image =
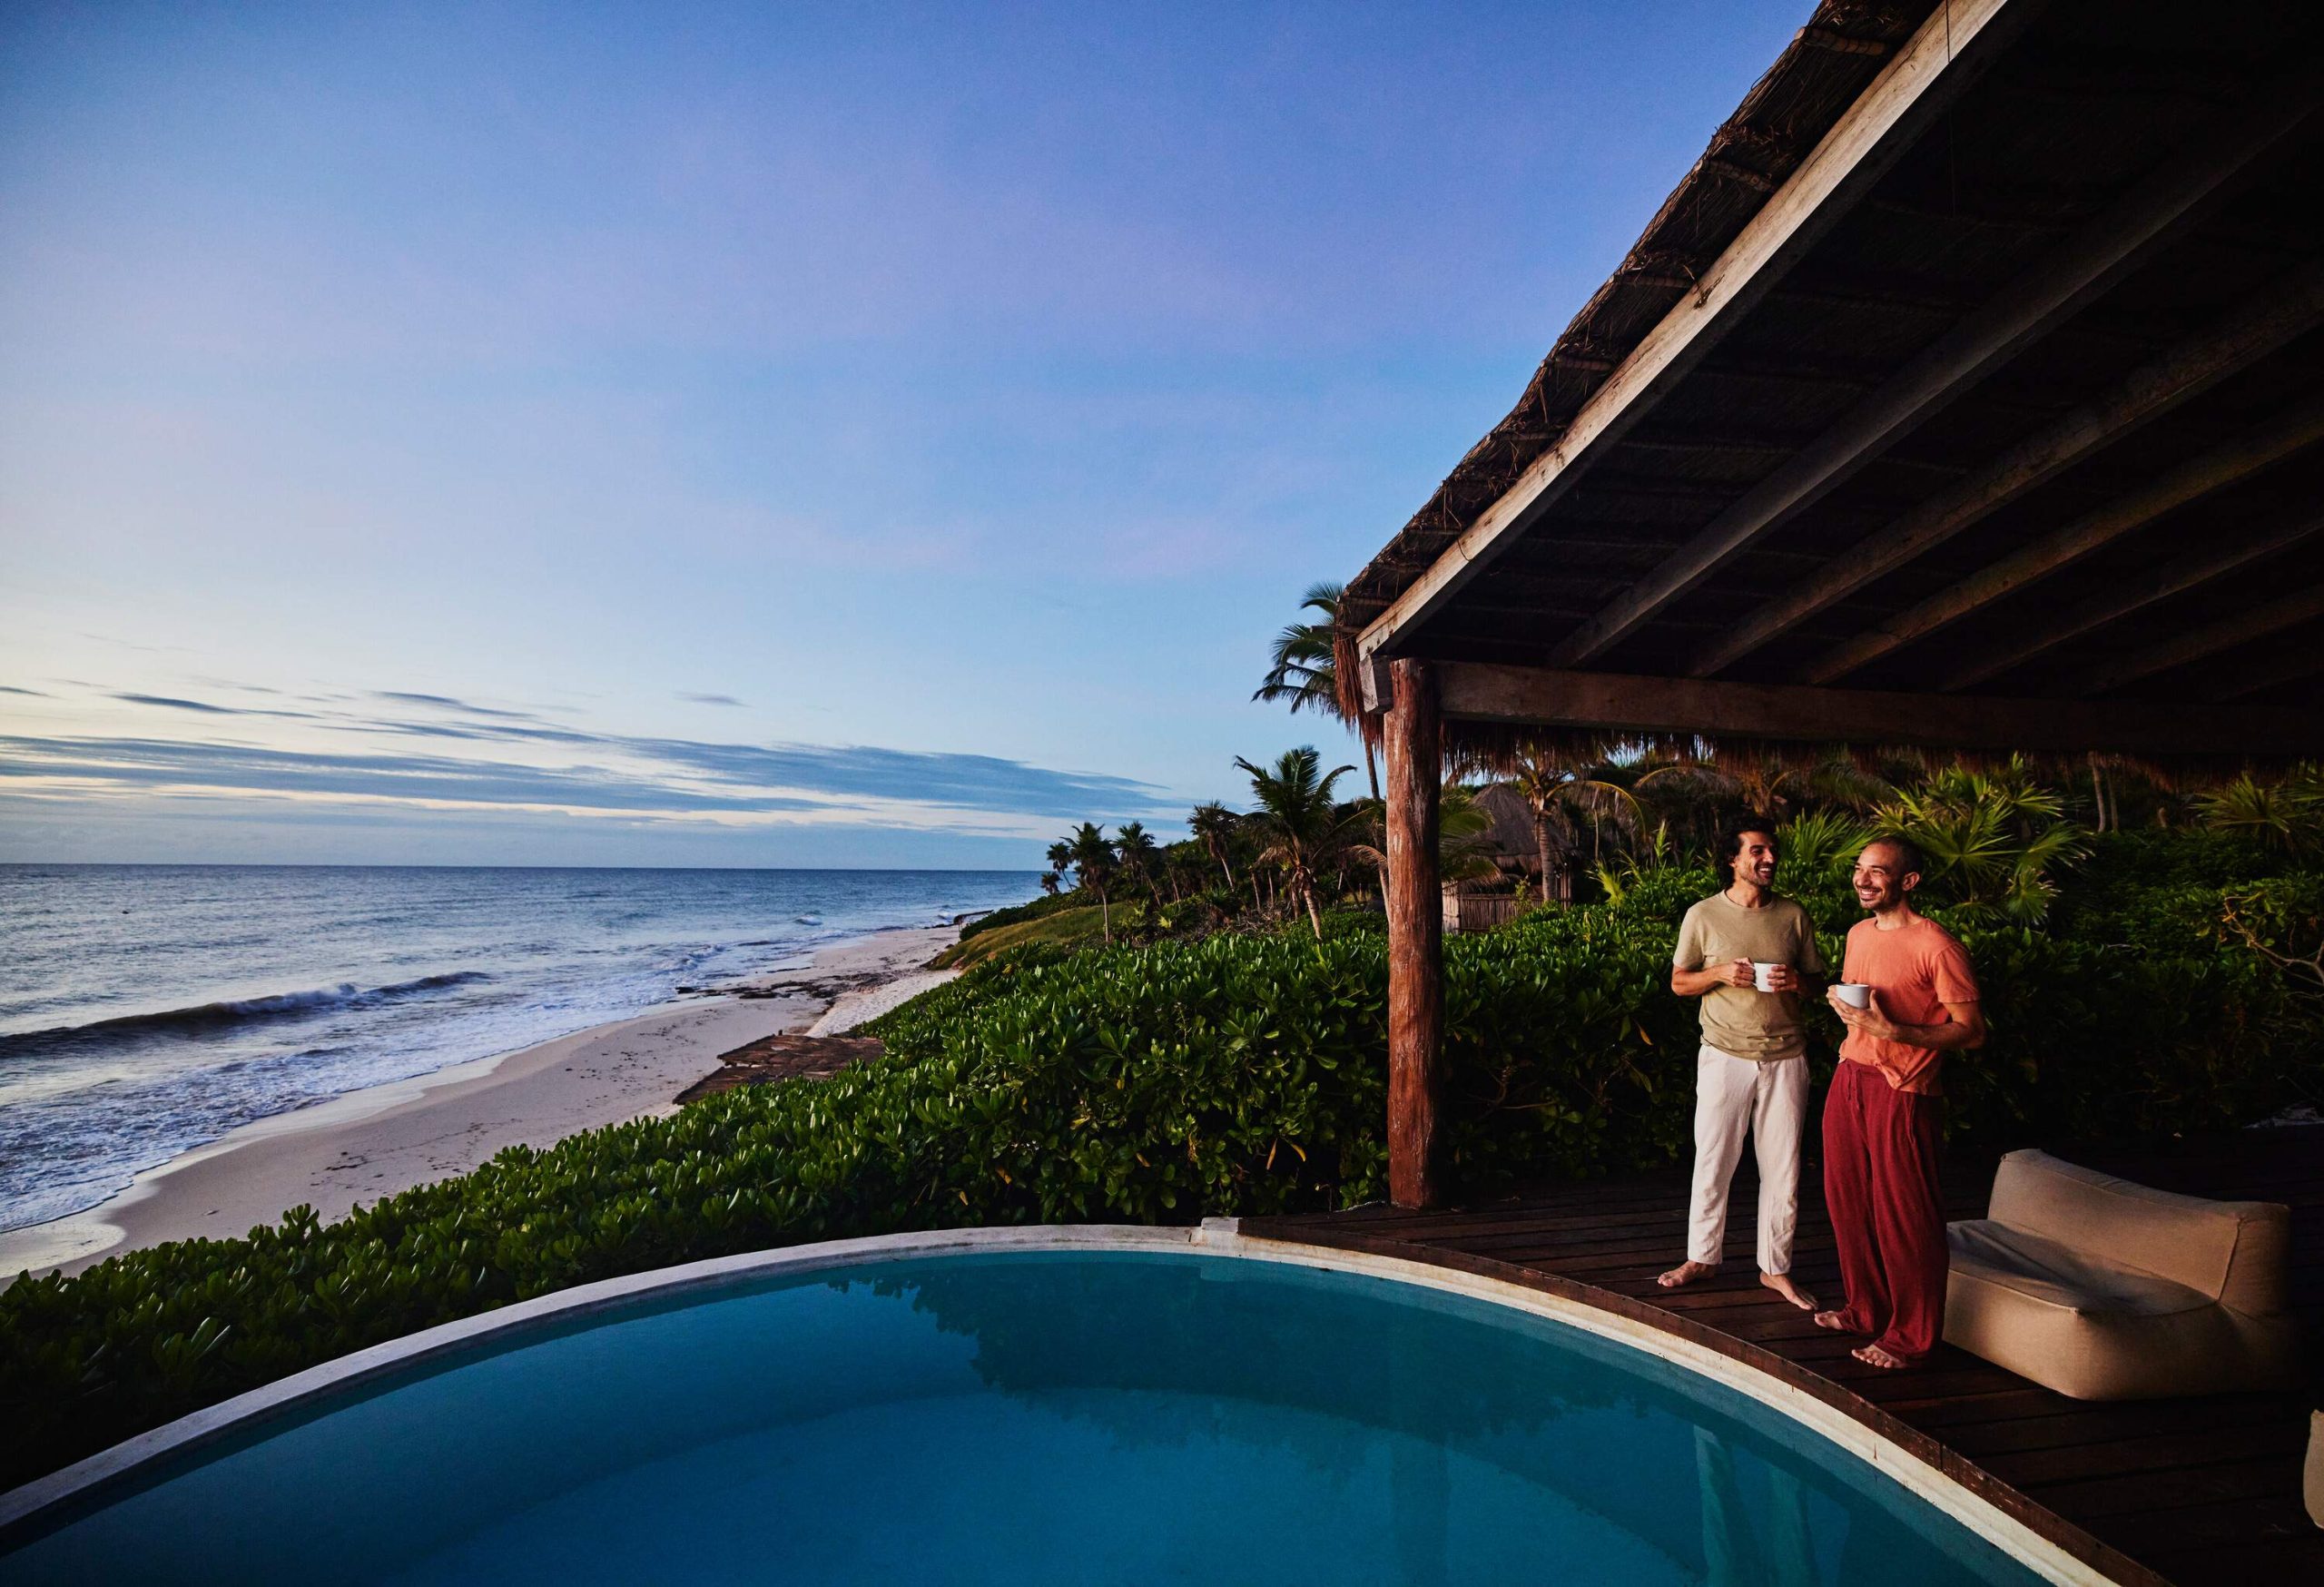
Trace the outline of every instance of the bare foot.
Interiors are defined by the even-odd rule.
[[[1797,1286],[1787,1275],[1761,1272],[1759,1281],[1762,1286],[1773,1291],[1797,1307],[1813,1312],[1817,1308],[1816,1298]]]
[[[1674,1289],[1685,1286],[1705,1277],[1715,1275],[1718,1269],[1716,1265],[1689,1260],[1679,1267],[1660,1274],[1656,1281],[1661,1287]]]
[[[1812,1319],[1817,1326],[1829,1330],[1848,1333],[1857,1332],[1845,1319],[1845,1313],[1837,1310],[1828,1310],[1815,1313]]]
[[[1876,1345],[1866,1345],[1850,1352],[1855,1358],[1879,1368],[1896,1370],[1908,1367],[1910,1363]]]

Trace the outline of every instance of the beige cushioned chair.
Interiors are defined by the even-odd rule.
[[[2020,1150],[2001,1160],[1986,1218],[1948,1225],[1951,1265],[1945,1311],[1945,1340],[2063,1394],[2084,1400],[2132,1399],[2283,1386],[2299,1381],[2295,1326],[2287,1298],[2290,1209],[2272,1203],[2212,1201],[2157,1190],[2059,1160],[2037,1150]]]

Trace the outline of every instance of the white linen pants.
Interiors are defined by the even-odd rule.
[[[1722,1258],[1730,1181],[1748,1134],[1755,1140],[1759,1183],[1757,1225],[1757,1260],[1761,1272],[1778,1276],[1789,1270],[1797,1219],[1799,1155],[1809,1083],[1805,1057],[1760,1063],[1738,1058],[1705,1044],[1699,1054],[1694,1165],[1688,1253],[1689,1260],[1716,1266]]]

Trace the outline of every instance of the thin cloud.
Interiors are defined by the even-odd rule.
[[[539,720],[534,714],[478,705],[452,697],[423,693],[374,690],[370,697],[401,703],[420,705],[458,711],[468,715],[517,721]]]
[[[54,740],[0,737],[0,777],[67,778],[128,788],[178,786],[212,790],[419,801],[476,805],[551,805],[598,811],[759,813],[828,810],[828,804],[812,799],[765,793],[696,793],[652,780],[587,768],[553,769],[428,756],[368,756],[269,750],[153,740]]]
[[[124,702],[212,715],[238,715],[261,714],[193,700],[131,693],[117,693],[112,697]]]
[[[0,685],[0,694],[9,694],[41,698],[51,698],[55,697],[43,692],[12,685]]]
[[[729,695],[681,692],[675,696],[681,700],[695,704],[734,707],[743,706],[745,703]]]
[[[131,693],[114,693],[113,698],[130,703],[215,715],[310,721],[322,720],[316,714],[267,708],[230,706],[184,698]]]
[[[481,723],[439,724],[383,719],[353,724],[355,731],[478,742],[568,745],[608,752],[727,787],[803,790],[840,799],[871,799],[955,806],[980,811],[1087,818],[1102,812],[1128,814],[1163,812],[1157,786],[1118,776],[1057,770],[991,756],[803,744],[753,744],[594,734],[571,729]]]
[[[1058,819],[1167,814],[1158,788],[1127,778],[1060,771],[988,756],[896,751],[863,746],[751,745],[630,738],[512,727],[383,723],[358,730],[454,739],[582,744],[631,765],[541,766],[441,755],[293,751],[150,738],[76,739],[0,737],[0,779],[64,779],[129,790],[162,788],[389,799],[478,805],[548,805],[586,810],[682,814],[820,813],[846,820],[872,806]]]
[[[1064,816],[1154,807],[1159,790],[1149,784],[1116,776],[1039,768],[996,757],[890,750],[869,746],[753,745],[661,739],[620,741],[639,752],[722,782],[810,788],[836,796],[911,800],[994,811]]]

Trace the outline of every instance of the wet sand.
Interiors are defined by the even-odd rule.
[[[236,1237],[304,1202],[330,1221],[397,1191],[469,1171],[510,1145],[545,1147],[576,1132],[675,1110],[677,1093],[719,1069],[721,1055],[772,1034],[806,1029],[839,998],[860,1020],[899,977],[912,976],[959,933],[946,927],[884,932],[826,949],[805,966],[760,977],[738,995],[690,999],[529,1048],[341,1097],[243,1126],[218,1140],[141,1174],[130,1187],[98,1207],[47,1223],[0,1233],[0,1275],[62,1268],[69,1273],[123,1251],[177,1239]]]

